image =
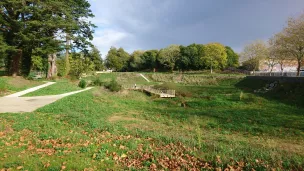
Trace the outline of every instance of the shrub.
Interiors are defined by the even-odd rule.
[[[60,78],[61,77],[65,76],[66,72],[66,69],[65,62],[62,58],[61,60],[56,60],[57,70],[57,74]]]
[[[93,81],[93,85],[96,86],[103,86],[104,84],[104,83],[100,77],[96,77]]]
[[[30,80],[34,80],[35,76],[35,73],[31,72],[30,72],[26,79]]]
[[[85,88],[87,84],[85,80],[81,80],[78,85],[79,87],[84,88]]]
[[[116,80],[114,78],[111,82],[105,85],[106,88],[113,92],[117,92],[121,90],[122,89],[121,84],[120,86]]]

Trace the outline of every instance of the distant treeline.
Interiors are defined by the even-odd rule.
[[[123,48],[119,48],[111,47],[106,57],[105,64],[107,68],[117,71],[155,71],[153,70],[162,71],[169,71],[178,70],[182,71],[193,70],[200,70],[213,68],[214,69],[224,69],[230,67],[239,67],[239,55],[233,51],[231,47],[223,45],[219,43],[210,43],[205,45],[201,44],[192,44],[188,46],[171,45],[165,48],[158,50],[149,50],[145,51],[137,50],[130,54],[126,52]]]

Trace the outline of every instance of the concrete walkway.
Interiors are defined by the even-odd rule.
[[[144,78],[147,82],[149,82],[151,81],[142,74],[139,75]]]
[[[34,87],[28,91],[27,90],[7,96],[0,98],[0,113],[15,113],[32,112],[39,108],[52,103],[62,98],[85,91],[92,89],[94,87],[89,87],[85,89],[77,91],[62,94],[58,95],[43,96],[31,97],[18,97],[25,94],[22,93],[27,92],[32,92],[33,89],[38,87]],[[34,90],[34,91],[39,89],[39,88]],[[44,87],[39,87],[42,88]]]
[[[39,89],[44,88],[51,85],[55,84],[57,82],[47,82],[47,83],[42,85],[31,88],[20,92],[18,92],[4,97],[18,97],[22,96],[31,92],[33,92]]]

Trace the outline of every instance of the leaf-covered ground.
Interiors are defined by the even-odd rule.
[[[244,93],[233,86],[238,80],[225,81],[216,85],[197,86],[176,84],[175,87],[180,94],[179,98],[169,99],[160,99],[140,92],[130,91],[122,91],[118,93],[113,93],[103,88],[97,87],[92,90],[64,98],[32,113],[14,114],[0,114],[0,169],[23,170],[128,170],[198,170],[213,169],[222,170],[226,169],[247,170],[253,169],[258,170],[301,170],[304,166],[304,109],[260,97],[250,93]]]

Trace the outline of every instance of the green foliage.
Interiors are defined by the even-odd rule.
[[[97,76],[96,78],[95,76],[95,78],[92,83],[93,83],[94,86],[101,86],[105,85],[105,83],[102,79],[102,78]]]
[[[7,54],[8,49],[9,49],[6,43],[3,38],[2,34],[0,34],[0,68],[1,68],[5,65],[5,61]]]
[[[201,58],[205,56],[205,46],[200,44],[191,44],[191,45],[184,47],[185,46],[180,46],[180,58],[177,65],[179,69],[184,70],[197,70],[204,69],[205,67],[202,62]]]
[[[57,75],[61,77],[65,76],[66,72],[65,64],[66,66],[66,64],[64,59],[57,59],[56,61],[57,71]]]
[[[78,85],[79,87],[84,88],[87,86],[87,82],[83,79],[81,80],[80,81]]]
[[[227,67],[238,67],[239,65],[239,56],[238,54],[234,52],[232,48],[228,46],[226,46],[225,49],[226,49],[227,57]]]
[[[100,53],[98,49],[94,46],[93,47],[89,53],[88,52],[88,56],[92,62],[93,62],[95,67],[94,68],[95,71],[101,71],[105,69],[104,66],[102,58]]]
[[[149,50],[145,51],[135,50],[132,54],[128,56],[122,49],[116,49],[115,47],[111,47],[107,56],[106,62],[106,66],[111,69],[118,71],[159,71],[168,71],[173,72],[173,70],[187,71],[192,70],[200,70],[210,68],[211,59],[213,62],[213,68],[218,69],[224,69],[227,65],[227,53],[230,55],[229,60],[230,63],[229,66],[238,66],[238,56],[231,48],[227,47],[227,52],[224,46],[218,43],[208,44],[208,50],[209,56],[206,56],[206,46],[202,44],[193,44],[186,46],[171,45],[159,51],[157,50]],[[209,57],[214,55],[217,57]],[[124,54],[126,55],[119,55]]]
[[[207,68],[211,68],[211,66],[215,69],[224,69],[227,65],[227,55],[225,47],[221,44],[217,43],[210,43],[205,46],[205,56],[204,56],[201,58],[204,64]]]
[[[44,69],[43,66],[44,68],[43,60],[41,56],[32,56],[32,70],[36,70],[40,71]]]
[[[72,47],[84,51],[86,51],[91,44],[89,41],[93,39],[93,29],[94,25],[84,18],[93,17],[89,2],[85,0],[34,1],[25,1],[27,2],[12,0],[0,1],[0,10],[5,12],[0,13],[1,32],[5,42],[11,49],[8,53],[6,67],[13,73],[18,73],[21,65],[24,69],[22,70],[25,74],[30,70],[32,66],[31,62],[32,56],[39,56],[43,58],[47,58],[47,55],[60,51],[64,48],[62,40],[55,39],[57,33],[62,32],[67,32],[71,35],[72,41]],[[79,20],[80,17],[84,20]]]
[[[141,57],[143,62],[143,64],[142,62],[143,68],[151,70],[156,68],[157,64],[157,62],[158,50],[147,50],[149,51],[145,51]]]
[[[106,88],[113,92],[117,92],[121,90],[122,88],[120,84],[114,79],[112,79],[111,82],[107,83],[105,86]]]
[[[187,47],[181,46],[180,47],[181,55],[179,57],[176,62],[176,68],[179,70],[186,71],[184,70],[189,70],[190,68],[189,66],[191,65],[191,61],[186,52],[185,54],[185,51],[187,51]]]
[[[132,71],[138,71],[142,69],[143,68],[142,64],[143,64],[142,56],[144,53],[144,51],[142,51],[136,50],[138,51],[134,51],[130,56],[130,58],[128,62],[129,64],[129,70]]]
[[[157,60],[159,61],[161,65],[162,65],[166,68],[170,70],[168,71],[173,71],[174,67],[175,69],[175,64],[177,60],[179,57],[180,53],[180,49],[178,45],[170,45],[169,47],[162,49],[159,52]]]
[[[128,63],[130,56],[127,52],[125,52],[123,48],[119,48],[118,51],[115,47],[111,47],[106,58],[106,65],[107,67],[116,71],[126,71],[128,66]]]
[[[70,60],[71,64],[70,74],[75,77],[80,78],[82,74],[88,73],[90,71],[94,71],[95,66],[93,62],[87,57],[85,57],[81,54],[77,53],[73,53],[72,55],[72,59]]]

